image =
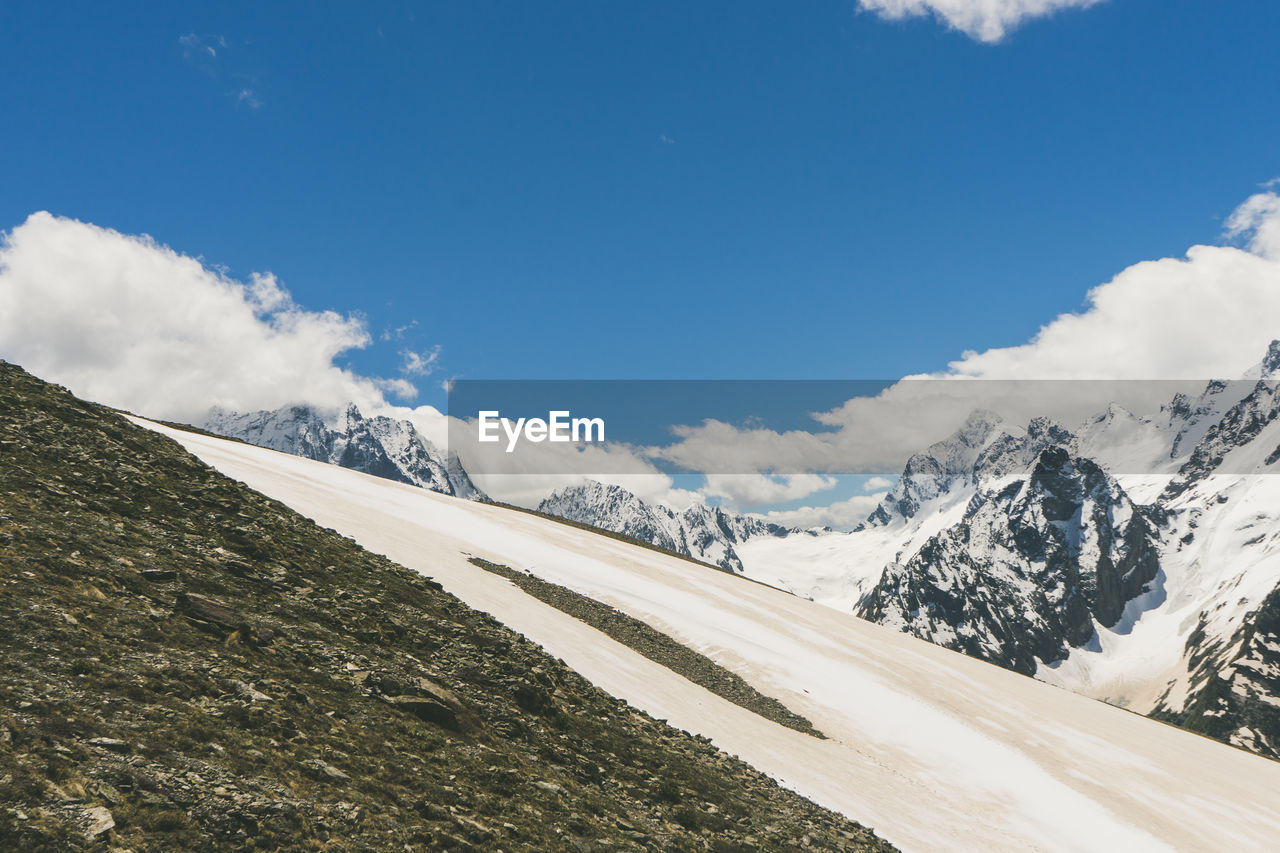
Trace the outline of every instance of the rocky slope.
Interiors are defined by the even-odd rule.
[[[541,649],[444,592],[433,581],[376,556],[200,463],[174,443],[0,361],[0,584],[0,649],[0,833],[5,849],[649,850],[889,849],[868,831],[799,797],[697,738],[675,731],[601,692]]]
[[[236,413],[214,408],[202,426],[209,432],[245,441],[249,443],[333,464],[462,498],[484,500],[485,496],[471,481],[456,455],[443,453],[419,433],[410,422],[382,416],[366,417],[352,403],[342,412],[327,418],[312,406],[300,405],[248,413]]]
[[[743,564],[734,547],[758,536],[785,536],[791,530],[753,517],[728,513],[717,507],[694,505],[680,514],[659,504],[648,503],[620,486],[588,481],[579,485],[559,490],[541,502],[537,511],[616,533],[712,564],[731,572],[742,572]]]

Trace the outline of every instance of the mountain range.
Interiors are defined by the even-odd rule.
[[[105,409],[0,362],[0,554],[6,567],[0,636],[8,665],[0,677],[0,836],[14,849],[484,849],[875,850],[910,850],[1270,850],[1280,818],[1280,764],[1063,690],[834,608],[638,543],[483,500],[463,500],[374,475]],[[1125,506],[1110,474],[1059,447],[1000,439],[1025,435],[980,416],[971,424],[984,435],[935,458],[976,458],[1002,441],[1032,467],[1006,471],[1008,492],[985,489],[975,515],[1021,513],[1014,545],[1040,532],[1048,566],[1068,583],[1073,559],[1103,578],[1109,559],[1122,579],[1141,574],[1146,546],[1172,525],[1129,498],[1143,519],[1112,519],[1134,545],[1077,546],[1071,507]],[[1226,692],[1261,691],[1275,620],[1274,606],[1248,623]],[[1099,584],[1076,583],[1085,592],[1047,597],[1065,626],[1106,617],[1113,600]],[[755,547],[832,543],[836,535],[765,532],[737,546],[749,573]],[[932,519],[939,492],[902,517],[843,537],[886,536]],[[1220,422],[1269,444],[1255,417],[1274,403],[1260,395]],[[1229,452],[1212,471],[1171,482],[1175,504],[1236,465]],[[1139,630],[1159,613],[1160,566],[1148,589]],[[1224,430],[1205,429],[1203,442],[1233,443]],[[1188,548],[1210,534],[1188,524]],[[1061,603],[1080,594],[1089,616]]]
[[[560,490],[543,500],[538,511],[628,536],[747,576],[946,647],[1105,701],[1185,726],[1271,757],[1280,757],[1280,495],[1280,483],[1269,477],[1280,458],[1279,340],[1241,382],[1209,381],[1198,395],[1177,394],[1151,419],[1113,405],[1074,429],[1042,417],[1018,428],[990,411],[975,411],[954,434],[908,459],[900,477],[863,524],[851,532],[789,529],[752,516],[701,505],[679,512],[645,501],[621,487],[590,481]],[[215,412],[204,426],[213,432],[454,495],[484,500],[456,459],[445,457],[406,422],[362,417],[354,407],[327,421],[307,406],[243,415]]]
[[[226,476],[378,555],[434,578],[448,591],[532,641],[613,696],[712,743],[814,801],[864,823],[902,850],[1270,850],[1280,818],[1280,764],[1050,685],[798,596],[628,540],[491,503],[460,500],[335,466],[137,419],[132,422],[159,431]],[[446,654],[464,665],[448,679],[428,677],[461,693],[469,682],[538,710],[541,696],[510,681],[541,682],[505,644],[473,642],[459,650],[434,619],[412,622],[412,668],[432,668]],[[831,837],[726,836],[714,821],[742,819],[700,793],[678,805],[680,819],[707,829],[701,843],[658,843],[653,849],[833,849]],[[359,611],[394,612],[400,590],[353,601],[326,584],[315,589],[340,631]],[[610,757],[575,764],[572,771],[613,801],[616,779],[636,758],[619,745]],[[455,738],[479,766],[494,764],[493,791],[499,795],[519,780],[500,771],[502,756]],[[427,767],[431,781],[454,786],[447,774],[464,775],[447,764]],[[663,769],[649,780],[655,798],[666,798],[671,771]],[[500,719],[489,727],[503,738],[521,738],[521,730]],[[577,753],[579,734],[568,730],[560,743]],[[518,804],[506,821],[519,829],[524,821]],[[760,536],[743,544],[784,542],[786,537]],[[774,701],[772,712],[744,686]],[[534,849],[585,849],[555,842]],[[335,560],[308,557],[317,568]],[[716,676],[715,665],[739,678]]]
[[[541,502],[537,511],[624,535],[712,564],[728,571],[742,573],[744,564],[734,548],[756,537],[781,537],[800,532],[747,515],[729,513],[720,508],[696,504],[678,513],[660,504],[647,502],[622,487],[588,481],[578,485],[562,488]]]
[[[1277,605],[1280,601],[1280,480],[1280,404],[1276,380],[1280,357],[1277,341],[1247,382],[1209,382],[1198,397],[1176,396],[1153,418],[1140,418],[1114,405],[1074,430],[1041,418],[1018,430],[989,413],[977,412],[953,435],[910,458],[896,484],[858,530],[740,545],[746,574],[952,649],[1111,703],[1186,726],[1274,758],[1280,756],[1280,660]]]
[[[382,416],[364,417],[354,403],[342,410],[327,416],[314,406],[294,405],[274,410],[237,413],[215,407],[201,426],[212,432],[283,452],[333,464],[441,493],[473,500],[487,500],[487,496],[475,486],[455,454],[444,454],[408,421]]]

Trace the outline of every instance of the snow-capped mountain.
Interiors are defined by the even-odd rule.
[[[670,556],[488,504],[450,500],[423,490],[405,489],[343,469],[154,424],[215,468],[374,551],[430,575],[447,589],[543,647],[612,695],[701,737],[821,803],[865,822],[906,851],[1271,850],[1280,820],[1280,765],[899,634],[842,612],[719,571],[702,571]],[[469,563],[475,555],[600,601],[723,663],[756,688],[821,723],[825,740],[785,729],[706,690],[607,635]],[[755,536],[744,547],[784,540]]]
[[[975,413],[954,435],[908,460],[901,478],[860,530],[750,542],[737,549],[749,576],[1066,688],[1178,723],[1273,757],[1280,757],[1280,478],[1268,475],[1280,473],[1280,345],[1277,341],[1244,382],[1210,382],[1198,396],[1177,395],[1153,418],[1142,418],[1114,405],[1073,431],[1039,418],[1020,431],[987,412]]]
[[[202,426],[210,432],[242,440],[248,443],[344,467],[465,499],[486,500],[486,496],[474,485],[455,454],[444,454],[416,430],[412,423],[383,416],[365,417],[353,403],[344,410],[327,418],[312,406],[298,405],[249,413],[237,413],[215,408]]]
[[[1093,462],[1054,445],[1040,452],[1028,476],[973,495],[961,521],[928,539],[906,562],[890,564],[857,610],[860,616],[1030,675],[1035,673],[1038,661],[1059,661],[1074,647],[1084,647],[1094,636],[1094,622],[1111,627],[1120,621],[1126,603],[1147,591],[1158,570],[1158,537],[1151,509],[1136,506],[1116,481]]]
[[[1175,477],[1164,490],[1159,503],[1170,515],[1161,562],[1168,576],[1169,613],[1181,615],[1178,637],[1183,643],[1179,665],[1154,704],[1154,714],[1274,757],[1280,757],[1280,477],[1280,388],[1274,379],[1264,379],[1207,430]]]
[[[743,566],[735,548],[753,537],[787,535],[792,530],[752,517],[728,513],[716,507],[695,504],[680,514],[662,505],[649,503],[619,486],[588,481],[582,484],[561,489],[542,501],[538,511],[625,535],[715,565],[732,572],[742,572]]]
[[[538,510],[642,540],[1095,698],[1178,723],[1273,757],[1280,757],[1280,479],[1266,475],[1280,472],[1280,344],[1277,340],[1243,381],[1210,381],[1198,395],[1178,394],[1149,419],[1114,404],[1074,429],[1040,417],[1019,428],[991,412],[975,411],[954,434],[908,459],[900,478],[862,526],[850,533],[794,530],[699,504],[679,514],[618,487],[592,482],[560,490],[543,501]],[[483,499],[456,459],[446,459],[406,422],[362,416],[354,406],[330,419],[306,406],[243,415],[215,412],[204,426],[212,432],[453,495]]]
[[[984,410],[972,413],[965,424],[951,436],[910,457],[899,480],[867,519],[867,524],[873,526],[889,526],[912,519],[923,506],[958,491],[975,489],[979,483],[998,479],[1026,468],[1045,447],[1073,447],[1076,439],[1071,433],[1045,417],[1032,420],[1025,431],[1008,431],[999,415]]]

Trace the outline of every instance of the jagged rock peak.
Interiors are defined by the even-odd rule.
[[[1262,362],[1262,366],[1263,376],[1268,378],[1280,373],[1280,339],[1271,341],[1267,353]]]
[[[909,561],[890,565],[858,609],[863,617],[1031,675],[1040,663],[1055,662],[1092,639],[1096,625],[1112,626],[1121,619],[1127,603],[1148,590],[1159,569],[1157,527],[1148,510],[1135,505],[1121,487],[1090,459],[1072,455],[1066,447],[1047,447],[1039,452],[1028,475],[992,490],[978,492],[970,501],[963,521],[930,538]]]
[[[976,410],[970,414],[963,425],[949,437],[932,445],[926,451],[909,457],[899,480],[868,518],[867,525],[883,526],[913,518],[924,504],[944,496],[958,488],[975,486],[983,481],[1010,475],[1026,469],[1043,448],[1053,446],[1075,447],[1075,437],[1070,431],[1048,418],[1034,418],[1024,432],[1006,429],[1001,416],[986,410]]]
[[[444,454],[417,431],[411,422],[383,416],[365,417],[354,402],[327,416],[315,407],[303,404],[248,413],[237,413],[218,408],[212,409],[203,426],[211,432],[240,439],[252,444],[337,465],[377,476],[468,499],[487,500],[486,496],[474,485],[455,456]]]
[[[734,547],[753,537],[765,535],[782,536],[792,531],[753,516],[734,514],[717,507],[696,504],[679,513],[659,504],[648,502],[620,486],[588,480],[580,484],[559,489],[540,503],[538,511],[614,532],[710,563],[728,571],[741,572],[744,567]]]
[[[1260,362],[1244,374],[1245,379],[1280,379],[1280,339],[1272,341],[1269,345],[1266,353]]]

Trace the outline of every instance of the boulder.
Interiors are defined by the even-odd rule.
[[[84,810],[84,816],[88,822],[85,831],[86,837],[91,840],[95,839],[112,830],[115,826],[114,818],[111,811],[101,805]]]
[[[219,634],[239,633],[241,639],[252,646],[262,645],[270,642],[278,635],[275,630],[259,623],[250,621],[234,608],[213,598],[185,591],[178,594],[175,604],[175,610],[185,615],[201,627]]]
[[[453,692],[423,676],[411,680],[407,686],[407,692],[385,698],[389,703],[426,721],[457,731],[478,731],[483,729],[483,724],[473,711]]]

